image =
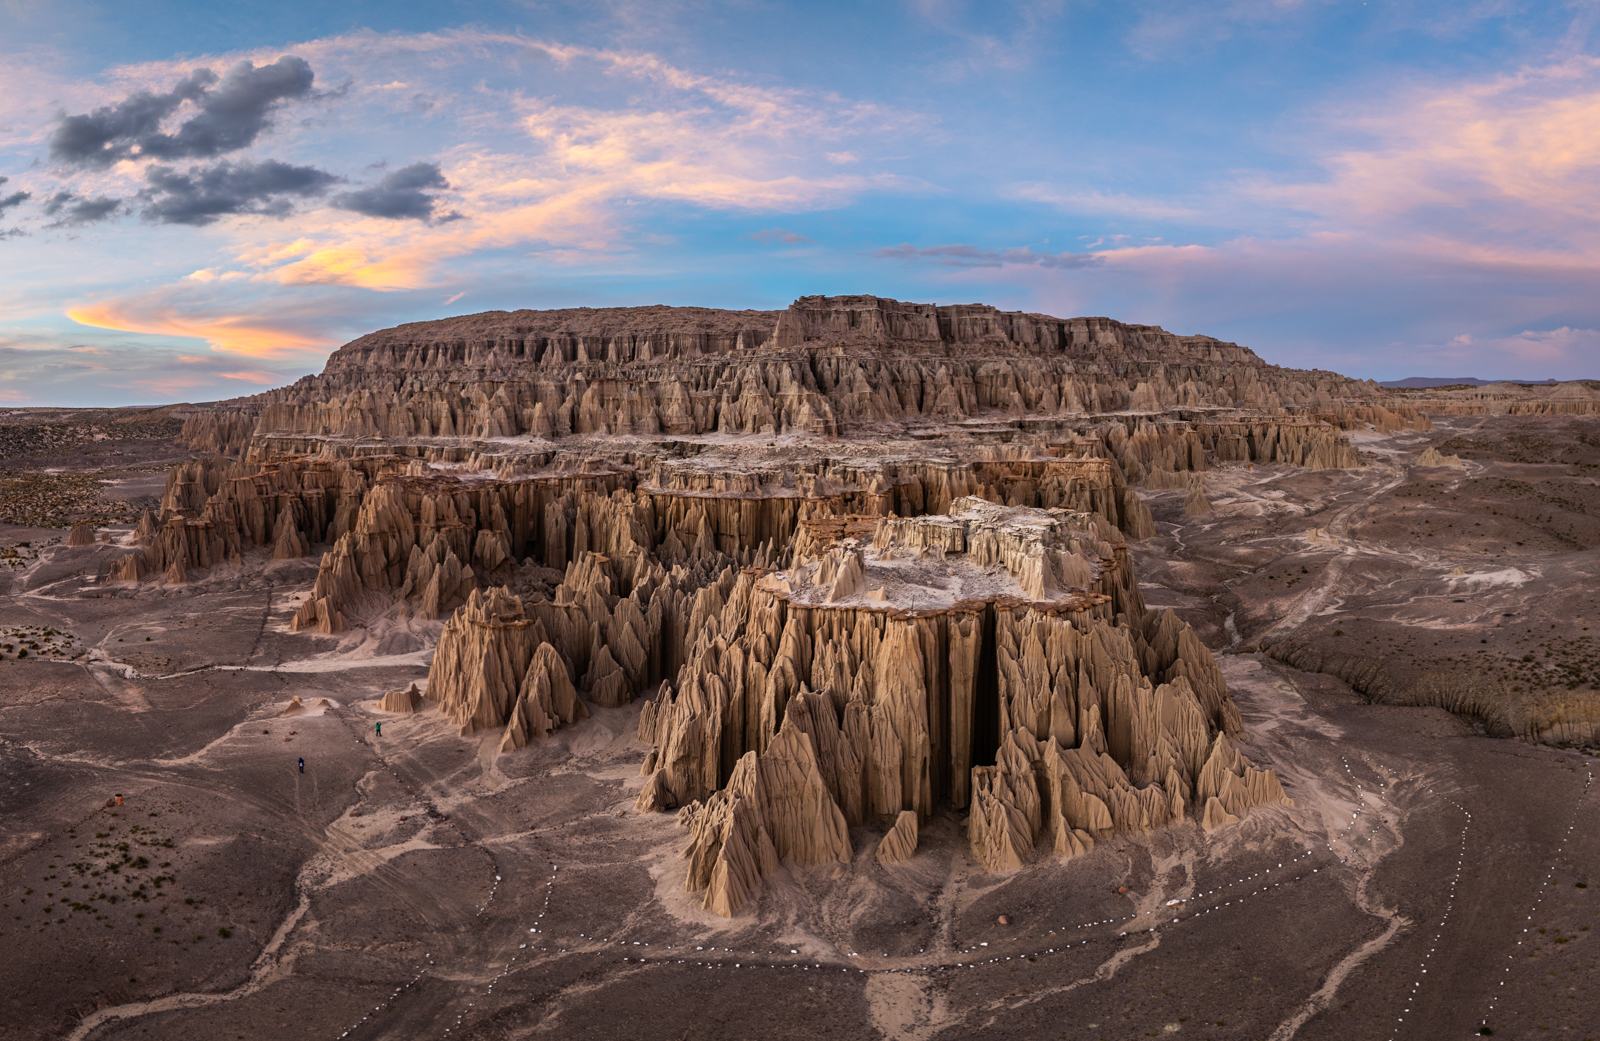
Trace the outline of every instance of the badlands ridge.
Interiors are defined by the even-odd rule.
[[[1279,368],[1238,344],[1117,322],[853,297],[803,297],[781,312],[659,307],[496,312],[400,326],[356,339],[295,385],[235,401],[134,412],[38,411],[0,422],[0,443],[14,446],[0,526],[0,904],[0,1039],[481,1037],[1032,1036],[1322,1039],[1400,1036],[1418,1012],[1458,1033],[1592,1027],[1595,818],[1587,764],[1599,742],[1600,384],[1388,390],[1327,371]]]
[[[1149,511],[1133,487],[1186,487],[1213,460],[1324,469],[1359,465],[1345,430],[1426,428],[1425,416],[1372,404],[1374,386],[1329,373],[1279,369],[1238,345],[1115,322],[1005,313],[986,306],[933,307],[867,297],[806,297],[779,313],[660,307],[495,314],[409,325],[362,337],[334,354],[321,376],[190,417],[181,436],[195,448],[238,456],[174,469],[159,513],[146,513],[110,580],[177,582],[260,548],[283,560],[329,546],[293,627],[335,636],[363,624],[442,620],[425,696],[463,731],[497,730],[505,754],[601,708],[647,698],[637,735],[651,750],[639,811],[676,811],[687,832],[688,885],[716,913],[733,915],[783,859],[810,866],[851,860],[851,826],[895,829],[894,857],[910,855],[919,827],[942,806],[965,813],[973,859],[991,871],[1085,853],[1099,839],[1194,818],[1210,831],[1263,804],[1293,806],[1271,770],[1256,770],[1237,747],[1241,719],[1210,651],[1173,612],[1145,609],[1127,545],[1154,533]],[[1199,482],[1190,508],[1207,508]]]

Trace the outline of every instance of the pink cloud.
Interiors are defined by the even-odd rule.
[[[151,335],[204,339],[214,352],[261,358],[288,358],[304,352],[324,353],[337,343],[315,327],[312,316],[283,313],[282,309],[268,305],[253,309],[247,301],[200,297],[170,288],[137,295],[96,301],[68,309],[67,316],[79,324],[92,327]],[[180,361],[197,360],[182,355]]]
[[[1584,56],[1492,78],[1410,89],[1331,118],[1328,133],[1363,141],[1329,148],[1322,157],[1329,176],[1318,183],[1274,184],[1258,181],[1244,185],[1245,194],[1307,211],[1324,224],[1390,238],[1401,237],[1441,252],[1469,248],[1482,258],[1521,258],[1543,262],[1564,254],[1592,263],[1600,254],[1600,141],[1593,128],[1600,123],[1600,61]]]

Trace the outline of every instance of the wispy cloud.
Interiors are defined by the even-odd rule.
[[[996,69],[1019,70],[1031,65],[1055,42],[1053,30],[1068,9],[1065,0],[1017,0],[970,3],[965,0],[912,0],[910,8],[925,25],[951,38],[955,45],[940,56],[935,74],[952,78],[983,74],[992,75]]]
[[[910,261],[923,261],[951,267],[983,267],[1028,266],[1044,268],[1071,269],[1090,267],[1102,261],[1101,254],[1064,252],[1056,253],[1035,253],[1028,247],[994,250],[962,244],[915,247],[909,244],[875,249],[871,254],[874,258]]]
[[[48,337],[0,337],[0,400],[56,405],[96,405],[197,400],[230,397],[289,382],[311,366],[290,364],[239,371],[236,360],[220,355],[186,356],[165,346],[107,340],[102,346],[60,345]]]
[[[1178,0],[1139,0],[1130,6],[1138,13],[1125,41],[1130,51],[1146,60],[1169,59],[1178,56],[1194,56],[1197,51],[1239,35],[1282,24],[1308,8],[1325,6],[1315,0],[1223,0],[1217,3],[1195,5]]]
[[[295,314],[264,299],[232,299],[201,295],[183,288],[166,288],[157,291],[90,303],[68,309],[66,316],[83,326],[126,332],[204,340],[216,352],[260,358],[290,358],[308,351],[320,355],[337,344],[319,327],[318,314]],[[235,310],[243,303],[250,310]]]
[[[766,243],[799,244],[814,241],[796,232],[781,228],[775,227],[753,232],[747,237],[755,241]]]
[[[255,384],[270,386],[282,381],[282,377],[276,373],[264,371],[247,371],[218,372],[218,375],[224,378],[243,381]]]
[[[921,125],[919,116],[814,91],[754,84],[733,76],[693,73],[651,54],[564,45],[511,34],[464,31],[399,37],[361,34],[298,45],[294,51],[319,69],[368,68],[405,57],[423,57],[403,88],[429,87],[442,96],[462,65],[501,62],[509,69],[537,57],[551,74],[609,88],[608,99],[578,104],[552,96],[482,89],[458,100],[455,115],[461,125],[482,127],[484,141],[451,145],[435,158],[420,159],[383,175],[375,184],[330,196],[320,207],[308,198],[326,190],[331,175],[312,170],[291,185],[279,178],[255,192],[233,191],[226,177],[210,192],[196,174],[160,173],[164,195],[145,209],[159,218],[219,224],[237,242],[235,260],[253,276],[289,286],[330,285],[389,291],[430,285],[440,265],[475,252],[521,247],[602,256],[632,247],[649,207],[678,206],[726,212],[795,212],[844,205],[874,190],[922,190],[920,182],[870,167],[851,150],[852,142],[883,139]],[[126,90],[138,83],[170,83],[183,65],[149,66],[123,70],[112,79]],[[259,223],[227,223],[231,215],[281,216],[282,238],[264,237]],[[369,92],[376,105],[405,92],[397,89]],[[287,212],[285,192],[301,197],[300,213]],[[448,188],[449,207],[435,207]]]
[[[1591,377],[1600,379],[1600,329],[1563,327],[1553,329],[1521,331],[1512,335],[1480,338],[1465,333],[1444,343],[1417,345],[1410,350],[1418,362],[1440,372],[1452,366],[1486,374],[1485,378],[1541,379],[1550,375],[1549,369],[1585,372]]]
[[[1167,197],[1143,197],[1120,193],[1108,193],[1095,190],[1075,190],[1047,183],[1031,182],[1013,185],[1005,192],[1012,198],[1046,204],[1067,213],[1134,217],[1149,220],[1212,223],[1220,219],[1215,206],[1186,205]]]
[[[1351,143],[1328,145],[1321,159],[1327,178],[1300,183],[1246,182],[1244,190],[1264,200],[1300,209],[1325,226],[1418,242],[1432,241],[1440,251],[1467,248],[1481,256],[1547,260],[1562,253],[1600,260],[1600,138],[1592,130],[1600,121],[1600,60],[1579,56],[1509,74],[1407,90],[1359,109],[1330,114],[1325,134]]]

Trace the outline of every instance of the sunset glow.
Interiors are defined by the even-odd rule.
[[[1600,270],[1599,59],[1590,56],[1585,14],[1414,9],[1408,14],[1326,5],[1235,5],[1203,15],[1155,2],[1091,9],[929,4],[834,11],[853,31],[823,32],[831,16],[810,6],[700,19],[633,5],[543,17],[534,33],[512,7],[465,26],[402,4],[373,24],[289,5],[220,30],[174,19],[129,50],[108,13],[76,3],[9,9],[0,97],[0,349],[11,352],[10,394],[52,401],[74,370],[106,402],[122,401],[139,351],[194,350],[260,359],[249,382],[285,382],[317,367],[328,348],[386,324],[486,309],[662,302],[771,309],[809,292],[861,292],[940,302],[977,300],[1056,315],[1098,314],[1239,340],[1281,364],[1324,364],[1380,379],[1448,369],[1519,378],[1590,375],[1600,313],[1592,287]],[[236,67],[279,71],[218,148],[182,144],[196,105],[169,91]],[[117,123],[140,91],[166,107],[151,126]],[[50,58],[66,24],[105,24]],[[122,362],[90,371],[84,345],[111,351]],[[796,58],[799,40],[816,41],[827,62]],[[208,373],[218,395],[241,377]]]

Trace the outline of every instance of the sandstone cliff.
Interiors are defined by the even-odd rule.
[[[314,580],[290,624],[306,636],[362,640],[361,626],[383,615],[438,635],[427,695],[465,734],[487,731],[509,755],[596,711],[643,698],[638,737],[649,745],[638,809],[676,812],[688,831],[688,885],[717,913],[734,914],[783,861],[810,866],[851,860],[851,827],[884,829],[875,856],[888,865],[913,856],[920,826],[942,806],[963,812],[974,859],[990,871],[1082,854],[1107,836],[1194,819],[1209,831],[1284,797],[1274,778],[1238,753],[1239,716],[1211,654],[1175,615],[1145,610],[1128,547],[1156,530],[1137,488],[1189,488],[1188,511],[1207,512],[1204,473],[1217,466],[1360,467],[1348,430],[1427,429],[1427,416],[1334,373],[1278,369],[1238,345],[1096,318],[1068,319],[858,297],[806,297],[779,313],[660,308],[494,313],[375,332],[338,350],[318,377],[191,416],[183,437],[212,456],[173,468],[158,512],[143,517],[111,580],[181,583],[248,561]],[[405,712],[417,698],[392,691],[381,707]]]
[[[1098,318],[1065,319],[1001,311],[982,305],[934,306],[863,296],[801,298],[783,312],[737,312],[665,307],[499,312],[407,325],[361,337],[334,353],[321,375],[189,419],[183,435],[196,448],[215,451],[244,450],[246,427],[259,446],[273,438],[487,438],[614,434],[665,435],[802,431],[826,436],[890,425],[907,429],[983,418],[1016,421],[1026,417],[1187,410],[1326,411],[1376,395],[1378,388],[1327,372],[1279,369],[1239,345]],[[1219,439],[1251,435],[1223,430]]]
[[[749,570],[704,592],[710,598],[686,665],[641,715],[639,738],[653,745],[640,810],[681,808],[690,830],[690,885],[719,914],[737,910],[769,869],[763,835],[782,859],[785,848],[805,849],[808,864],[836,856],[837,821],[905,830],[904,813],[923,821],[942,803],[970,809],[968,829],[975,858],[992,871],[1019,867],[1037,855],[1073,856],[1115,831],[1143,831],[1202,813],[1213,796],[1229,813],[1284,799],[1269,771],[1254,771],[1227,741],[1242,729],[1219,669],[1191,629],[1172,615],[1143,609],[1120,535],[1097,514],[1033,510],[961,498],[945,516],[877,520],[866,532],[826,521],[802,533],[795,563],[782,571]],[[804,798],[757,798],[748,778],[767,768],[770,755]],[[823,806],[827,808],[795,817],[792,805]]]

